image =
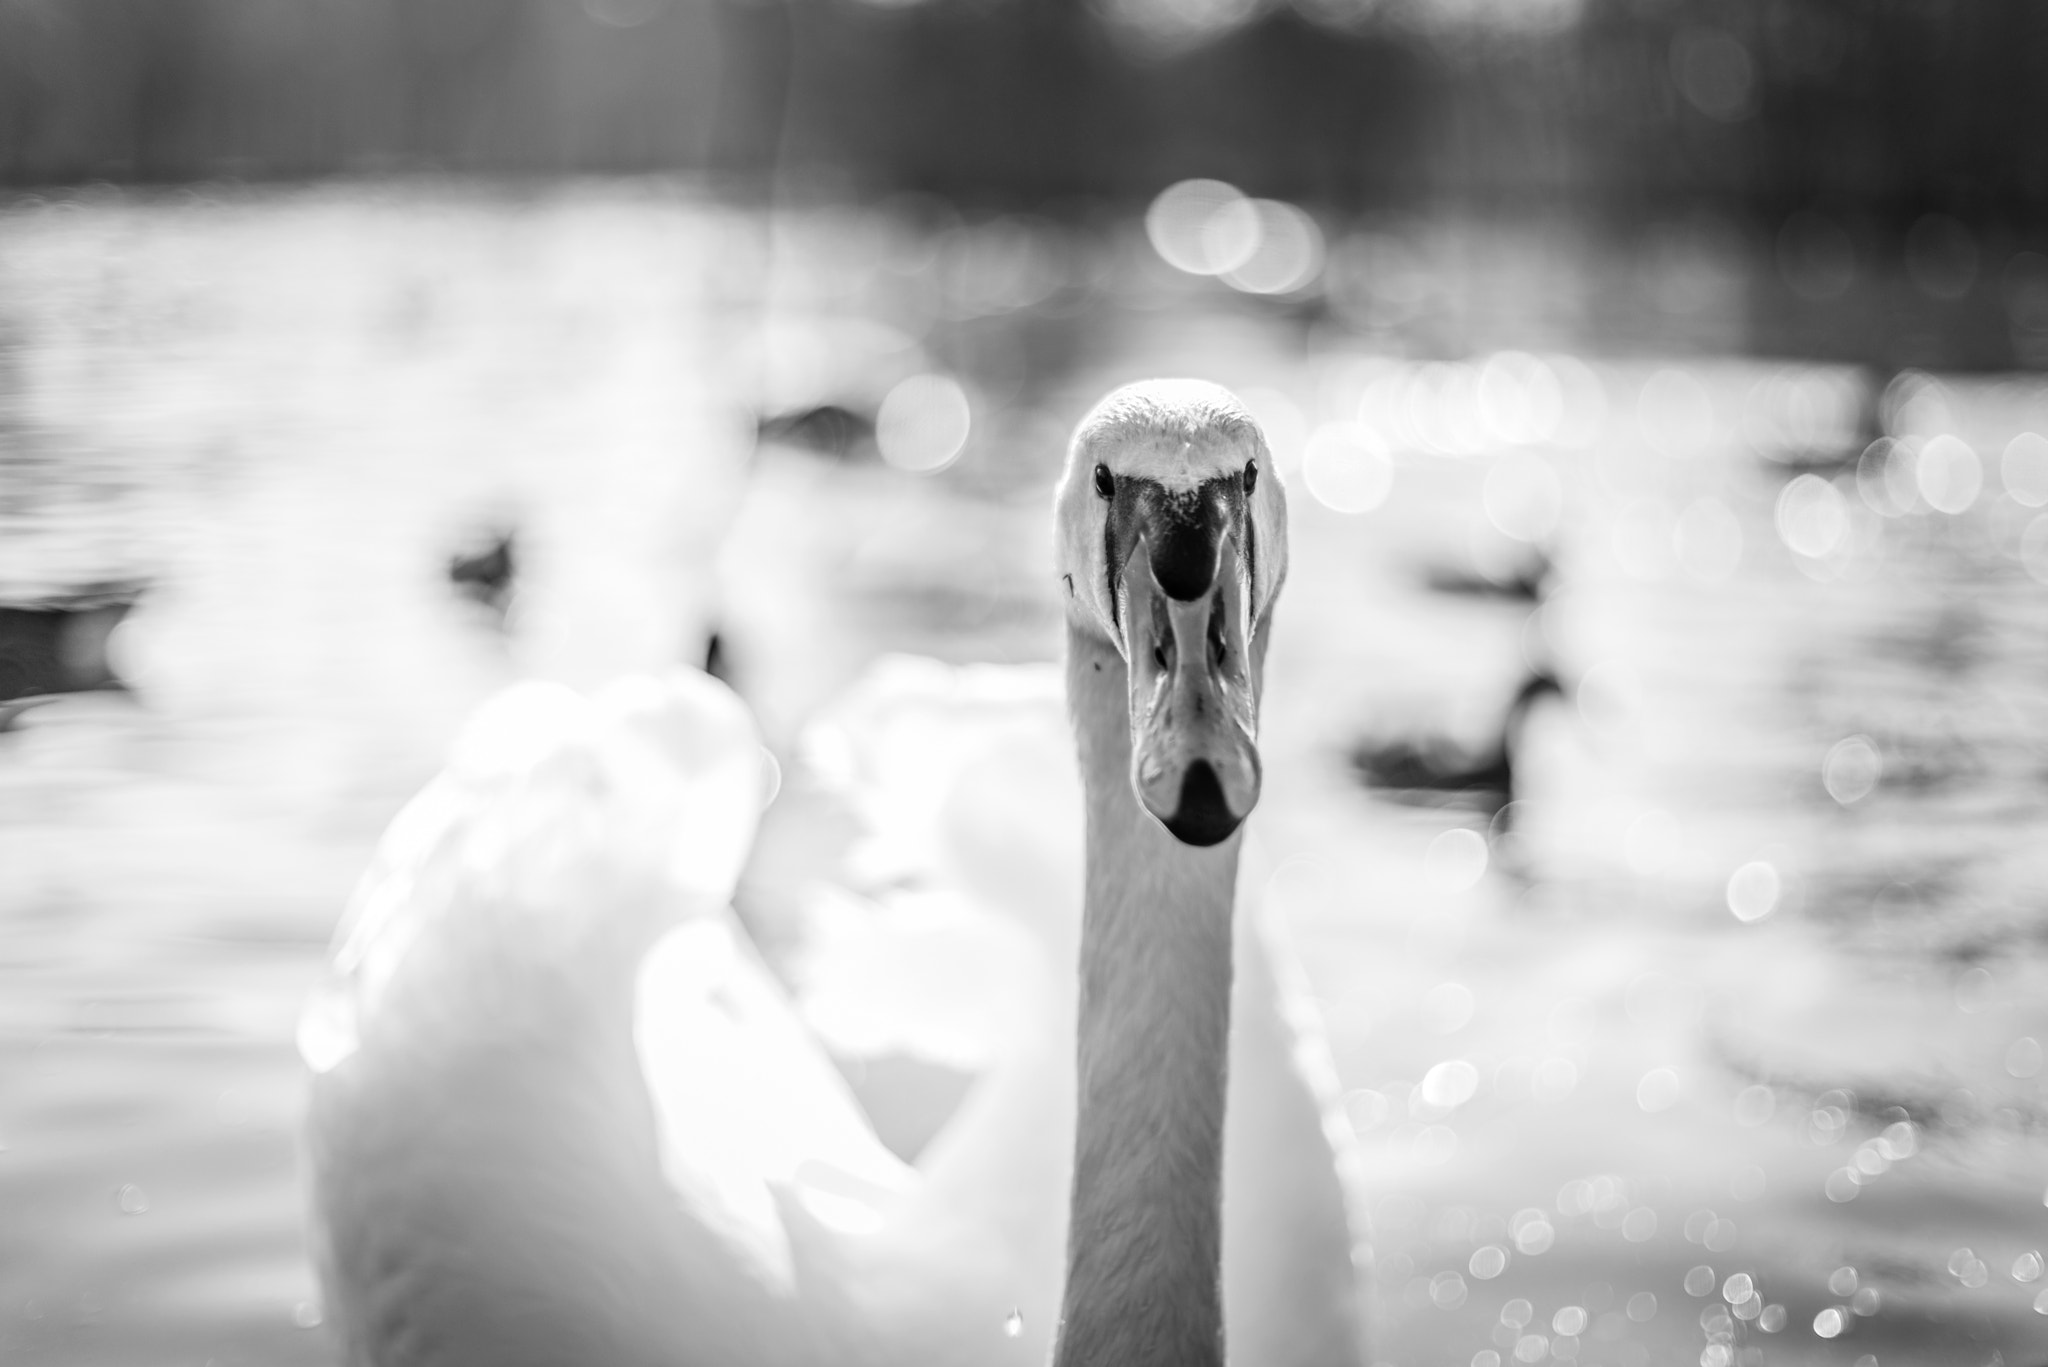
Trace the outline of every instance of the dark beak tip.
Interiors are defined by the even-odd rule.
[[[1225,798],[1216,772],[1207,760],[1197,759],[1186,769],[1176,810],[1171,817],[1162,818],[1162,823],[1180,843],[1197,847],[1211,847],[1227,839],[1242,824],[1243,816],[1232,812]]]

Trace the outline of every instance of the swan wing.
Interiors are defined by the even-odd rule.
[[[724,907],[759,812],[763,765],[746,709],[715,680],[685,675],[622,682],[593,701],[551,684],[520,684],[486,705],[457,742],[448,767],[392,824],[346,916],[330,970],[301,1019],[300,1047],[315,1077],[308,1127],[319,1260],[353,1363],[801,1364],[828,1361],[829,1328],[790,1236],[784,1192],[800,1181],[852,1191],[875,1207],[905,1172],[877,1144]]]

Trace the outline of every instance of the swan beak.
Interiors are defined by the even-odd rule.
[[[1193,846],[1214,846],[1232,836],[1257,803],[1262,770],[1255,742],[1257,700],[1250,652],[1249,581],[1237,551],[1235,530],[1225,526],[1198,549],[1187,545],[1187,536],[1142,537],[1122,576],[1128,655],[1133,785],[1144,808],[1181,842]],[[1207,562],[1208,575],[1186,572],[1191,549]]]

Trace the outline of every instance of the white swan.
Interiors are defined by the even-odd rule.
[[[1233,918],[1241,821],[1257,794],[1254,722],[1269,610],[1285,570],[1284,507],[1256,429],[1224,390],[1157,381],[1114,394],[1081,424],[1058,499],[1060,569],[1071,631],[1066,686],[1086,795],[1076,793],[1047,678],[899,663],[878,673],[819,728],[896,862],[868,905],[885,927],[907,888],[945,928],[989,930],[1015,986],[1005,1024],[969,1048],[983,1076],[913,1167],[884,1148],[812,1031],[860,989],[824,959],[794,1003],[725,908],[761,804],[762,766],[749,717],[728,691],[700,674],[620,682],[593,703],[552,684],[510,689],[467,728],[446,770],[393,824],[344,924],[332,969],[303,1018],[300,1045],[315,1076],[308,1130],[321,1272],[352,1363],[903,1364],[1221,1362],[1227,1317],[1232,1359],[1260,1367],[1361,1361],[1359,1300],[1326,1071],[1254,917]],[[897,1008],[898,1034],[916,1046],[933,1013]],[[1086,809],[1086,894],[1072,835]],[[917,995],[912,972],[884,1002]]]

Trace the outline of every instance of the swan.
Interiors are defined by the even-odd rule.
[[[1275,1366],[1363,1362],[1358,1223],[1342,1168],[1345,1128],[1311,1014],[1272,925],[1236,911],[1244,821],[1258,797],[1257,713],[1266,640],[1286,565],[1285,502],[1257,427],[1227,390],[1158,380],[1114,392],[1080,423],[1055,500],[1056,566],[1069,637],[1063,675],[890,661],[812,731],[835,742],[844,787],[883,809],[869,830],[895,837],[895,861],[863,889],[830,892],[877,913],[906,886],[946,928],[981,927],[1022,986],[1009,1027],[981,1049],[978,1081],[913,1163],[889,1149],[827,1052],[834,1003],[859,992],[861,973],[814,967],[791,993],[728,909],[769,783],[752,717],[729,689],[700,672],[624,678],[590,699],[556,683],[519,684],[485,706],[458,737],[445,770],[394,820],[357,891],[298,1033],[313,1082],[306,1126],[316,1263],[350,1364],[968,1364],[1219,1364],[1229,1360]],[[869,936],[888,966],[914,962],[885,928]],[[892,1039],[917,1046],[916,1010]]]
[[[1547,669],[1529,670],[1509,700],[1498,729],[1473,746],[1440,734],[1395,738],[1385,741],[1361,740],[1350,753],[1351,767],[1366,785],[1399,797],[1442,793],[1467,801],[1490,818],[1511,806],[1517,798],[1516,763],[1533,708],[1546,697],[1565,697],[1564,685]]]

